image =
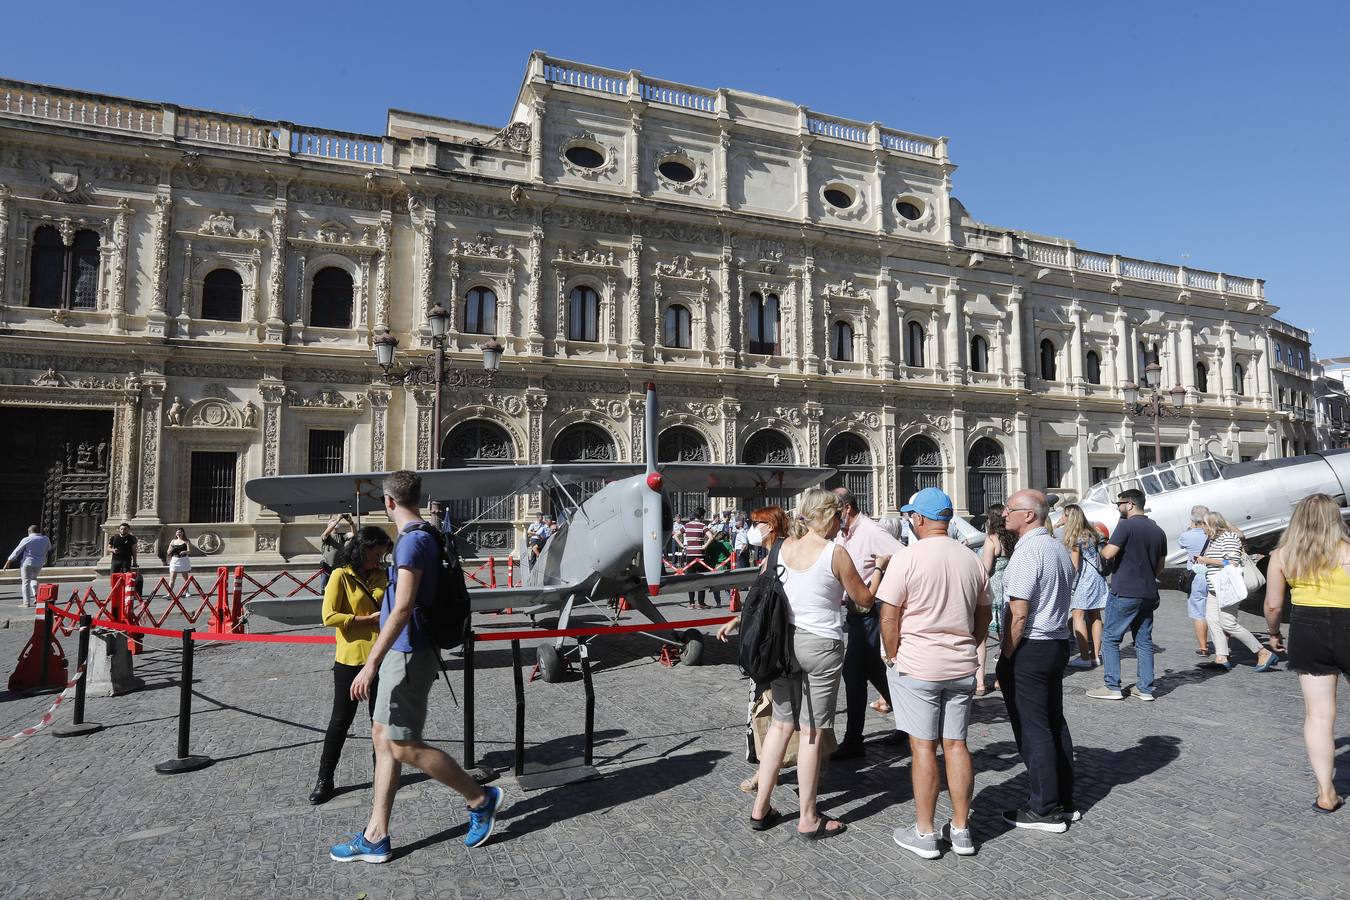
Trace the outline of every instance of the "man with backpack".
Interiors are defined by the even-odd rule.
[[[450,756],[422,741],[430,690],[438,676],[440,661],[434,629],[441,597],[439,580],[446,576],[442,549],[436,533],[420,516],[421,479],[416,473],[404,470],[388,474],[383,484],[386,513],[399,529],[388,586],[381,607],[380,630],[366,662],[352,683],[351,697],[364,700],[379,673],[371,735],[376,754],[373,808],[364,831],[331,848],[330,857],[336,861],[387,862],[392,856],[388,825],[403,763],[415,767],[464,796],[468,806],[469,829],[464,842],[467,847],[481,846],[491,836],[504,791],[498,787],[480,787]]]

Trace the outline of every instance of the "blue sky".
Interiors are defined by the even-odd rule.
[[[490,124],[505,124],[530,50],[709,87],[726,86],[783,98],[829,113],[951,139],[956,194],[980,221],[1074,239],[1081,247],[1266,278],[1267,297],[1295,324],[1312,329],[1319,356],[1350,355],[1350,247],[1350,4],[1330,2],[961,3],[800,3],[664,2],[438,3],[190,3],[142,0],[136,3],[29,4],[23,11],[28,39],[7,41],[0,71],[3,76],[361,132],[382,133],[387,108],[395,107]]]

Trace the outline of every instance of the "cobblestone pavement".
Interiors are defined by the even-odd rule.
[[[155,774],[151,764],[173,756],[178,659],[172,652],[150,652],[136,662],[146,690],[129,696],[89,700],[88,718],[108,727],[94,736],[59,740],[46,733],[0,753],[5,800],[0,839],[0,896],[86,896],[479,897],[521,892],[533,897],[1070,897],[1344,897],[1350,894],[1350,812],[1318,817],[1308,808],[1315,792],[1300,739],[1301,706],[1295,677],[1284,671],[1258,676],[1248,664],[1223,675],[1197,669],[1182,596],[1169,594],[1158,617],[1160,687],[1156,704],[1094,702],[1082,690],[1100,684],[1100,670],[1069,675],[1065,702],[1077,749],[1078,792],[1086,817],[1063,835],[1010,831],[997,813],[1025,799],[1026,783],[998,693],[979,702],[970,737],[977,773],[974,824],[979,856],[922,861],[892,844],[891,829],[914,820],[907,757],[885,741],[886,719],[869,713],[869,751],[864,762],[832,765],[823,783],[822,808],[850,823],[848,834],[811,846],[795,840],[793,820],[760,835],[747,827],[750,799],[736,788],[745,776],[743,718],[749,685],[738,676],[730,649],[710,644],[703,667],[669,670],[654,661],[655,644],[638,636],[594,644],[599,780],[527,793],[506,777],[507,806],[491,843],[474,852],[463,848],[464,807],[445,787],[407,775],[392,820],[397,858],[386,866],[331,863],[327,846],[363,825],[370,803],[368,729],[358,726],[338,770],[343,793],[321,808],[307,804],[331,695],[328,648],[238,644],[205,648],[197,653],[192,749],[216,760],[208,770],[172,777]],[[530,764],[579,757],[584,695],[579,680],[526,685]],[[478,751],[491,764],[510,769],[513,714],[509,645],[486,645],[478,653]],[[428,735],[451,754],[460,754],[461,717],[443,684],[435,690]],[[6,735],[36,720],[48,700],[0,693],[0,722]],[[13,626],[0,632],[6,674],[32,629],[12,599],[0,599],[0,621],[14,613]],[[1350,734],[1350,694],[1342,683],[1339,733]],[[1340,750],[1341,791],[1350,792],[1350,751]],[[777,808],[796,808],[790,783],[778,789]]]

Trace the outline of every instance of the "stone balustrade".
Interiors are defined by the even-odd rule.
[[[160,134],[163,128],[164,118],[162,107],[154,105],[40,85],[0,79],[0,114],[59,122],[104,129],[142,134]]]

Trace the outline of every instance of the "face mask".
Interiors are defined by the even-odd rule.
[[[764,540],[764,533],[758,525],[754,525],[747,531],[747,542],[752,546],[759,547],[763,546]]]

